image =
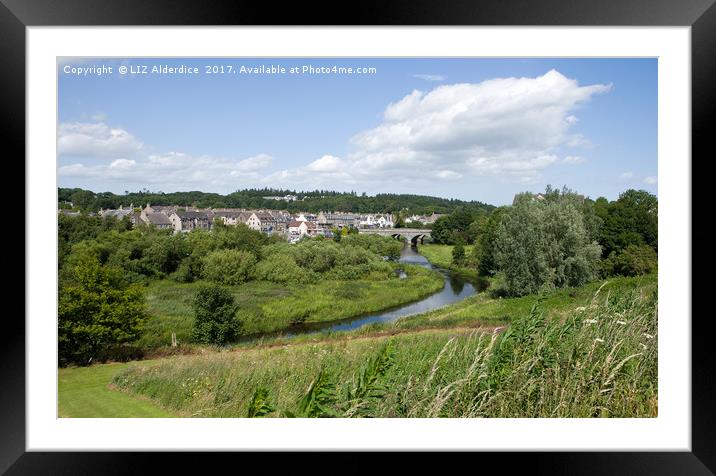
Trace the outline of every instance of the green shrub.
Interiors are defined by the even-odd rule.
[[[651,246],[645,245],[630,245],[620,252],[612,252],[603,264],[603,271],[605,275],[612,275],[635,276],[648,274],[656,271],[658,259],[655,251]]]
[[[461,243],[457,243],[454,247],[452,251],[452,263],[459,266],[464,263],[465,257],[465,251],[464,247]]]
[[[252,279],[255,271],[256,259],[255,255],[251,252],[238,250],[225,249],[211,252],[203,259],[203,276],[207,279],[217,283],[229,285],[234,285],[243,283]]]
[[[138,287],[130,285],[124,280],[121,269],[102,266],[96,258],[84,257],[70,271],[70,280],[60,287],[58,313],[58,339],[60,364],[73,363],[88,364],[102,352],[111,347],[135,341],[140,335],[142,325],[148,317],[145,307],[143,295]]]
[[[330,270],[333,267],[341,252],[338,247],[334,242],[318,242],[311,240],[306,240],[297,243],[291,247],[292,254],[296,263],[301,267],[320,273]]]
[[[317,277],[315,273],[309,270],[303,269],[297,265],[292,256],[286,253],[279,252],[267,256],[256,265],[256,275],[257,279],[278,283],[293,284],[309,283],[317,281]]]
[[[198,343],[211,344],[224,344],[236,339],[240,333],[241,327],[241,321],[236,318],[238,309],[233,296],[228,289],[219,286],[209,285],[199,289],[193,303],[194,314],[195,318],[192,331],[192,340]]]

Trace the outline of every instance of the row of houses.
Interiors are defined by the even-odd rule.
[[[187,232],[197,229],[210,230],[218,218],[226,225],[246,224],[249,228],[269,234],[279,234],[285,236],[290,241],[294,241],[305,235],[312,236],[318,235],[331,236],[333,229],[352,228],[393,228],[393,218],[392,214],[359,214],[322,212],[318,214],[304,213],[293,215],[285,211],[269,210],[250,210],[222,208],[216,209],[201,209],[193,207],[163,206],[148,204],[137,212],[134,207],[105,210],[98,212],[102,216],[113,216],[120,219],[128,216],[135,225],[144,224],[153,226],[159,229],[172,229],[176,232]]]
[[[426,224],[431,224],[435,222],[439,218],[444,215],[441,214],[433,213],[430,215],[413,215],[405,218],[405,223],[412,223],[414,222]]]

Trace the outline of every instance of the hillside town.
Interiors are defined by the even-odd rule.
[[[141,225],[152,226],[158,229],[171,229],[175,233],[188,232],[196,229],[211,230],[219,221],[224,225],[234,226],[240,224],[245,224],[250,228],[270,235],[277,234],[284,237],[290,242],[294,242],[305,236],[319,236],[332,237],[336,230],[391,228],[395,226],[395,216],[389,213],[379,214],[357,214],[341,212],[320,212],[316,214],[306,212],[295,214],[280,210],[251,210],[231,208],[215,208],[203,209],[191,206],[180,206],[152,205],[148,203],[143,207],[135,208],[133,204],[126,208],[121,206],[117,209],[100,209],[97,214],[104,217],[113,217],[120,219],[128,217],[134,226]],[[405,223],[418,222],[424,224],[431,224],[441,215],[434,213],[428,216],[414,215],[405,218]],[[60,213],[71,214],[79,213],[60,209]]]

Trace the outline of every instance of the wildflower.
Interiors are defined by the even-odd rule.
[[[576,308],[575,307],[575,311],[585,311],[586,309],[586,307],[585,306],[581,306]]]
[[[591,324],[599,322],[595,319],[586,319],[584,322],[588,324]]]
[[[626,325],[626,322],[624,321],[619,320],[615,322],[619,323],[618,324],[622,325]]]
[[[595,338],[594,342],[596,342],[603,343],[604,341],[603,339],[599,338]]]
[[[648,348],[647,347],[645,344],[641,343],[640,342],[640,346],[644,349]]]
[[[647,333],[643,333],[643,336],[647,338],[648,339],[653,339],[654,336]]]

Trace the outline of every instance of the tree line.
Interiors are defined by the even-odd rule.
[[[450,213],[460,207],[475,211],[481,210],[490,211],[494,206],[477,201],[468,201],[410,194],[378,194],[374,196],[352,192],[341,192],[318,190],[308,192],[268,188],[240,190],[226,195],[196,191],[167,193],[147,191],[127,192],[122,196],[107,191],[98,193],[78,188],[58,188],[58,207],[69,208],[69,203],[77,210],[92,212],[102,209],[112,209],[133,205],[139,207],[149,203],[153,205],[190,205],[202,208],[234,208],[287,210],[292,213],[302,212],[339,211],[355,213],[396,213],[402,210],[410,210],[410,214],[429,215],[433,213],[443,214]],[[262,198],[268,196],[281,196],[294,195],[302,199],[298,201],[287,201]]]
[[[565,187],[560,190],[548,186],[543,194],[524,193],[517,195],[512,206],[498,207],[489,212],[459,208],[447,216],[439,218],[433,225],[431,234],[434,242],[453,245],[453,259],[456,264],[477,270],[480,275],[494,277],[496,291],[509,295],[523,295],[566,286],[579,286],[597,278],[615,275],[634,276],[656,271],[658,246],[658,199],[645,190],[628,190],[622,193],[617,200],[610,201],[603,197],[591,200]],[[465,247],[471,247],[470,253],[466,253]]]

